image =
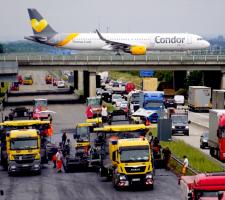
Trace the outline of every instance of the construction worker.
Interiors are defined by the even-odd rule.
[[[94,115],[92,110],[91,106],[88,106],[86,110],[86,115],[88,119],[92,119]]]
[[[167,147],[162,150],[163,156],[164,166],[166,170],[170,170],[169,163],[171,156],[171,152],[169,148],[170,147]]]
[[[60,148],[56,154],[56,161],[57,171],[58,173],[62,172],[62,152]]]
[[[66,142],[67,138],[66,132],[64,131],[63,130],[62,141],[62,148],[63,148]]]
[[[108,115],[107,106],[103,104],[102,107],[101,113],[102,117],[102,122],[105,123],[106,123],[108,119]]]
[[[186,175],[187,171],[187,166],[188,168],[189,162],[187,156],[184,155],[183,158],[184,159],[182,167],[182,172],[181,173],[183,176]]]

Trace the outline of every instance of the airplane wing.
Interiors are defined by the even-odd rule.
[[[97,35],[98,33],[99,38],[107,44],[111,46],[113,50],[117,50],[115,51],[121,50],[126,52],[129,48],[131,45],[129,44],[117,42],[109,40],[103,37],[100,32],[96,29]]]
[[[145,55],[147,50],[145,46],[141,45],[134,45],[123,43],[118,42],[110,40],[107,39],[102,36],[100,32],[96,29],[96,31],[100,39],[105,42],[108,46],[105,48],[119,52],[120,51],[121,51],[132,54],[133,55]]]

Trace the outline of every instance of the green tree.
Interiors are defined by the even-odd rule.
[[[198,86],[203,85],[202,76],[202,72],[200,71],[192,71],[187,77],[185,83],[186,81],[186,88],[188,88],[190,86]]]

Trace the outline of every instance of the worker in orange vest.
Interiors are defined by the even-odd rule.
[[[62,152],[60,148],[56,154],[56,161],[57,171],[58,173],[62,172]]]

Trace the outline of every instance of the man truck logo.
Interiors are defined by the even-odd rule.
[[[131,168],[131,172],[136,172],[140,171],[140,168]]]
[[[34,30],[39,33],[43,31],[48,25],[47,21],[44,19],[43,19],[39,21],[36,19],[32,19],[31,21],[31,25]]]
[[[171,44],[180,43],[184,43],[185,38],[175,37],[177,36],[172,37],[168,37],[164,38],[165,37],[156,36],[155,38],[155,42],[158,43],[164,43],[162,44],[166,43],[170,44],[171,42]]]

